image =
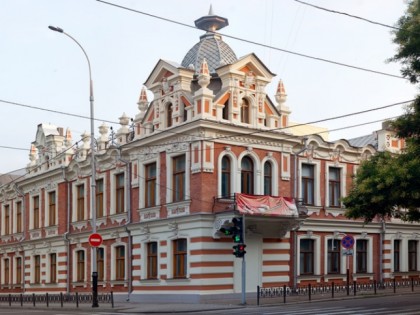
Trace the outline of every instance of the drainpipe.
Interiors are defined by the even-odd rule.
[[[26,240],[26,217],[25,194],[15,183],[14,188],[17,193],[22,199],[22,227],[23,235],[21,241],[22,242]],[[26,272],[25,271],[25,260],[26,262],[25,255],[25,250],[22,245],[22,253],[23,251],[22,258],[23,269],[22,282],[22,293],[25,293],[26,290],[25,285],[26,284],[25,277]]]
[[[381,227],[380,239],[379,250],[379,259],[380,263],[379,268],[379,281],[382,287],[384,277],[383,270],[384,270],[383,265],[383,242],[385,238],[386,230],[386,224],[383,218],[382,217],[381,222],[382,226]]]
[[[70,252],[70,241],[68,237],[70,230],[70,213],[71,213],[70,209],[71,203],[70,205],[71,197],[70,184],[65,175],[65,169],[66,168],[62,167],[63,177],[66,183],[67,187],[67,201],[66,210],[67,218],[66,227],[66,231],[63,236],[65,243],[66,241],[67,262],[66,271],[67,275],[66,280],[66,293],[69,294],[70,292],[70,261],[71,257]]]
[[[308,137],[304,137],[303,139],[304,143],[304,147],[302,149],[295,153],[293,153],[294,157],[294,180],[293,197],[295,201],[296,207],[298,204],[298,174],[297,159],[298,155],[302,153],[308,149],[307,144]],[[296,290],[297,286],[297,256],[298,246],[297,242],[298,240],[297,233],[301,226],[301,224],[299,224],[293,231],[293,239],[294,243],[293,252],[293,286]]]
[[[131,202],[131,164],[129,161],[122,159],[120,151],[119,154],[118,160],[122,162],[126,165],[126,183],[127,191],[126,189],[127,209],[127,215],[128,219],[124,225],[125,230],[128,235],[127,254],[128,262],[127,267],[128,293],[126,301],[129,301],[132,290],[132,237],[131,232],[128,227],[131,222],[132,211]]]

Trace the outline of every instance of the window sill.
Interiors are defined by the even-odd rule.
[[[324,275],[325,282],[326,281],[337,280],[346,281],[347,276],[345,275],[347,274],[328,274]]]
[[[147,283],[153,284],[160,283],[161,281],[161,280],[157,278],[155,279],[142,279],[141,278],[140,283],[145,284],[149,284]]]
[[[321,280],[321,275],[299,275],[298,278],[298,283],[302,282],[303,281],[313,281],[320,282]]]
[[[420,275],[420,271],[397,271],[399,272],[394,272],[390,274],[395,277],[398,276],[407,278],[411,276],[418,276]]]
[[[305,206],[308,210],[307,215],[310,216],[313,214],[319,215],[322,207],[318,206],[311,205],[307,205],[303,204],[303,206]]]
[[[360,278],[364,279],[365,278],[369,278],[369,280],[373,280],[374,276],[374,274],[372,273],[355,273],[351,276],[353,276],[353,280],[358,280]]]
[[[326,207],[325,210],[326,214],[333,215],[331,216],[336,217],[340,215],[343,215],[346,209],[341,207]]]
[[[167,278],[166,281],[169,282],[190,282],[190,278],[184,277],[186,278]]]

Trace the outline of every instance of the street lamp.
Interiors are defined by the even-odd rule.
[[[74,38],[70,35],[65,32],[61,28],[52,26],[47,27],[52,30],[63,34],[67,36],[71,39],[80,47],[84,54],[87,60],[88,64],[89,71],[90,89],[90,120],[91,142],[91,182],[90,199],[92,215],[92,233],[96,233],[96,204],[95,200],[96,196],[96,178],[95,155],[94,132],[94,105],[93,84],[91,72],[91,67],[89,58],[86,52],[79,42]],[[92,247],[92,258],[93,262],[92,267],[92,307],[98,307],[98,280],[97,268],[96,259],[97,261],[96,253],[96,247]]]

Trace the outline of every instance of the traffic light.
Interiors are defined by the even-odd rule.
[[[233,235],[232,237],[234,242],[237,243],[243,243],[243,222],[242,218],[236,218],[236,217],[232,219],[233,225],[234,223],[233,230]]]
[[[238,258],[242,258],[246,254],[245,247],[246,249],[246,245],[244,244],[240,244],[233,246],[233,255]]]

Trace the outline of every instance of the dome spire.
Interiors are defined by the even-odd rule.
[[[224,27],[229,25],[228,23],[228,19],[220,16],[214,15],[212,5],[210,5],[210,7],[209,14],[198,19],[195,22],[196,27],[203,30],[207,31],[214,32]]]

